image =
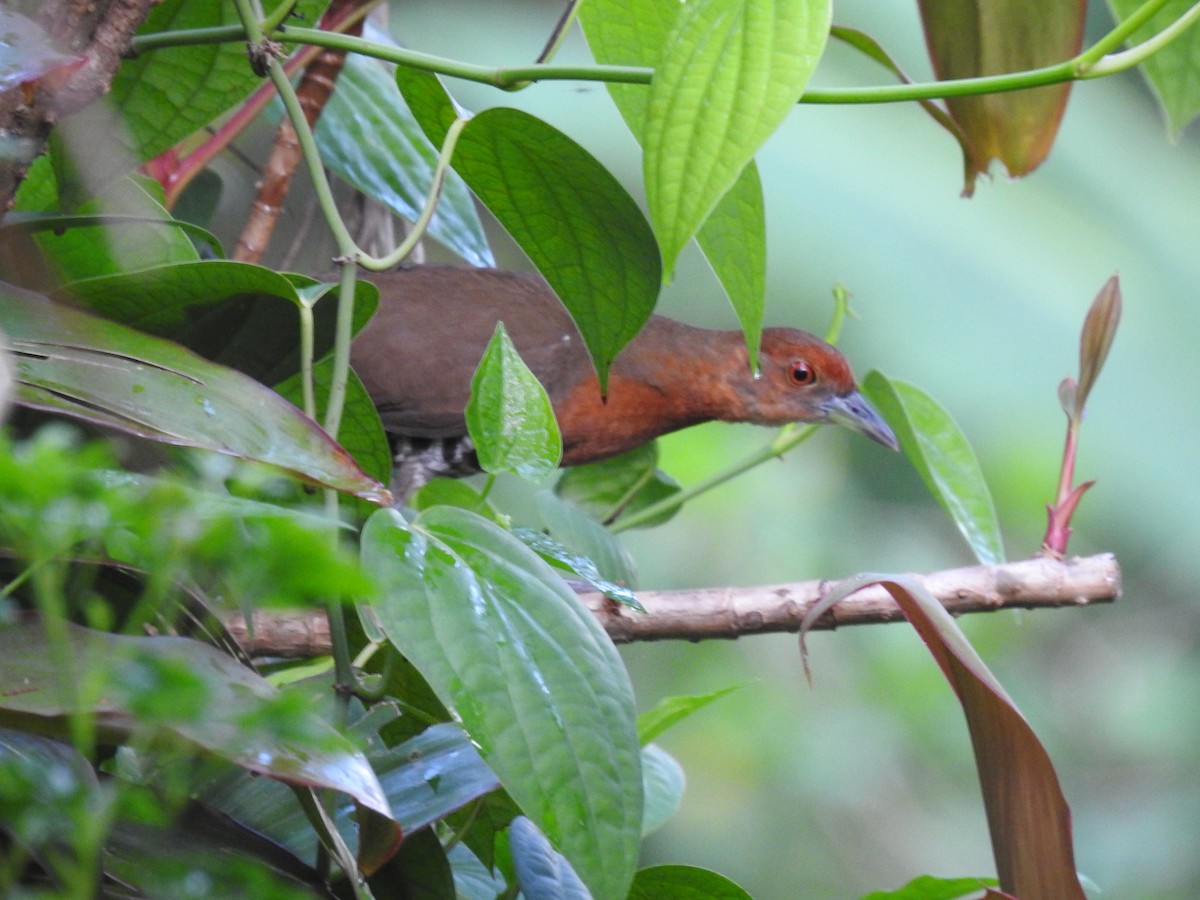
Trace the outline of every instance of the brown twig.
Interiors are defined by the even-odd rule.
[[[680,638],[684,640],[729,639],[769,632],[797,632],[808,609],[830,590],[834,582],[825,580],[747,588],[728,588],[638,593],[647,613],[641,614],[592,592],[581,597],[616,643]],[[955,615],[1019,608],[1053,608],[1115,601],[1121,591],[1120,568],[1111,553],[1066,560],[1042,557],[1009,564],[969,567],[916,576]],[[245,623],[239,615],[226,617],[225,626],[253,656],[310,657],[329,653],[329,635],[323,614],[315,610],[286,613],[255,612],[253,641],[248,638]],[[885,589],[873,586],[845,599],[817,622],[814,629],[834,629],[841,626],[893,622],[904,617]]]

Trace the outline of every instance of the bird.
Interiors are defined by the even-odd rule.
[[[562,467],[608,459],[643,445],[667,433],[712,420],[777,425],[794,422],[842,424],[893,450],[899,448],[894,433],[859,391],[843,353],[816,336],[794,328],[764,328],[757,374],[750,367],[743,332],[705,329],[654,314],[612,362],[606,396],[602,392],[588,352],[571,317],[547,282],[533,275],[496,269],[441,266],[414,266],[368,277],[380,290],[380,306],[352,343],[351,364],[377,409],[395,456],[392,492],[404,499],[434,476],[460,477],[480,471],[464,420],[472,377],[498,322],[502,321],[519,354],[549,394],[563,441]]]

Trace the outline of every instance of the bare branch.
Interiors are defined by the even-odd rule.
[[[727,639],[768,632],[796,632],[807,610],[837,582],[825,580],[747,588],[728,588],[638,593],[647,613],[638,613],[595,593],[583,594],[582,598],[616,642],[680,639],[684,640]],[[1064,560],[1041,557],[1010,564],[953,569],[917,576],[953,615],[1019,608],[1052,608],[1115,601],[1122,590],[1120,569],[1112,553]],[[226,628],[255,656],[309,657],[329,653],[328,627],[323,614],[314,610],[289,613],[255,612],[253,641],[247,637],[245,623],[239,615],[226,618]],[[815,629],[896,621],[904,617],[890,596],[880,587],[870,587],[844,600],[817,622]]]

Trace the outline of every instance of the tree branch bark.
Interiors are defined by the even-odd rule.
[[[838,583],[820,580],[749,588],[726,588],[638,593],[647,613],[638,613],[595,592],[580,595],[615,642],[678,640],[731,639],[760,633],[797,631],[808,609]],[[1081,606],[1117,600],[1121,590],[1121,571],[1112,553],[1064,560],[1042,557],[1002,565],[961,568],[915,576],[955,615],[1012,609]],[[308,610],[289,613],[255,612],[252,639],[241,615],[226,617],[225,626],[252,656],[312,657],[330,652],[328,626],[322,613]],[[871,586],[845,599],[817,621],[814,628],[828,631],[842,626],[892,622],[903,618],[899,608],[883,588]]]

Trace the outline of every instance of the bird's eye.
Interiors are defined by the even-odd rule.
[[[790,377],[793,383],[800,386],[812,385],[816,380],[816,374],[813,368],[803,360],[799,360],[792,363],[790,367]]]

